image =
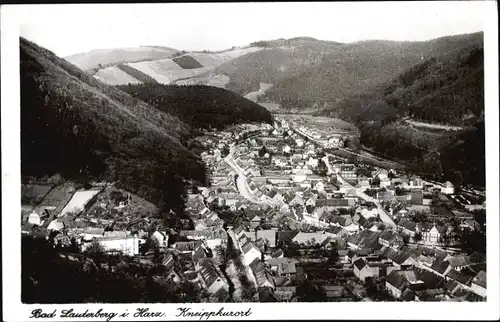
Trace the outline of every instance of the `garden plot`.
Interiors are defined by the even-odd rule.
[[[83,211],[88,202],[101,191],[99,190],[87,190],[85,191],[80,191],[76,192],[68,203],[63,209],[59,215],[59,217],[64,216],[69,213],[77,213]]]

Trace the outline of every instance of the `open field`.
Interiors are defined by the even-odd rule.
[[[257,103],[260,105],[264,107],[269,111],[272,113],[279,111],[280,107],[280,105],[276,103]]]
[[[128,66],[150,77],[156,81],[163,84],[170,84],[178,80],[182,80],[181,84],[203,84],[220,87],[223,82],[218,79],[213,80],[214,85],[208,83],[212,77],[206,74],[220,65],[240,56],[263,49],[256,47],[249,47],[247,48],[238,48],[225,51],[218,53],[189,53],[172,59],[168,58],[135,62],[125,63],[124,66]],[[103,82],[113,85],[124,85],[130,82],[130,77],[119,73],[115,70],[111,70],[103,73],[99,71],[96,77]],[[207,76],[206,80],[196,81],[198,76],[203,77]],[[142,80],[133,74],[131,76],[142,81]],[[225,84],[230,81],[224,80]],[[123,75],[123,79],[119,78]]]
[[[139,62],[139,61],[163,59],[171,57],[177,50],[165,47],[132,47],[130,48],[102,49],[93,50],[89,52],[77,54],[65,57],[65,59],[82,69],[87,70],[97,68],[100,66],[108,66],[122,63]]]
[[[180,66],[181,68],[186,69],[192,69],[205,67],[203,65],[194,58],[189,55],[184,55],[182,56],[173,58],[172,60]]]
[[[125,73],[129,75],[143,83],[156,83],[155,79],[154,79],[148,75],[130,66],[123,64],[116,66]]]
[[[251,92],[245,95],[244,97],[251,100],[255,102],[257,102],[257,98],[259,95],[263,95],[271,86],[272,88],[272,84],[262,83],[261,81],[260,86],[260,87],[258,91]]]
[[[98,194],[100,190],[88,190],[86,191],[79,191],[74,194],[71,199],[65,207],[64,207],[59,215],[59,217],[61,217],[69,213],[74,212],[79,212],[83,210],[88,202],[96,195]]]
[[[327,117],[323,117],[308,115],[286,114],[279,114],[279,117],[284,119],[287,121],[292,121],[298,125],[302,125],[309,128],[315,128],[321,131],[336,131],[341,130],[357,132],[359,131],[355,126],[350,123],[344,121],[340,119],[333,118]]]
[[[124,71],[116,66],[112,66],[107,68],[99,70],[94,76],[97,80],[103,81],[110,85],[117,85],[130,83],[135,84],[142,83],[140,81]]]

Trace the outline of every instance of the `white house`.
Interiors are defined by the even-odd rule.
[[[29,216],[28,219],[28,223],[33,224],[31,225],[36,225],[40,226],[41,222],[40,217],[37,213],[33,211]]]
[[[243,255],[243,261],[244,265],[249,265],[253,260],[261,258],[261,254],[260,250],[256,247],[254,246],[252,242],[249,241],[246,243],[241,247]]]
[[[441,192],[445,194],[453,194],[454,192],[454,185],[449,181],[448,181],[443,185],[445,186],[441,187]]]
[[[139,254],[139,240],[136,234],[135,236],[121,237],[96,237],[95,239],[103,248],[107,252],[121,252],[125,255],[130,256],[134,256]],[[83,246],[83,251],[85,251],[92,243],[85,243]]]
[[[60,231],[64,228],[64,224],[56,219],[51,221],[47,228],[47,230],[52,231]]]
[[[362,258],[358,258],[353,264],[353,271],[355,276],[359,278],[363,283],[367,277],[379,277],[380,273],[380,266],[370,265]]]
[[[322,181],[318,181],[314,186],[314,190],[315,189],[319,191],[324,191],[325,187],[324,183]]]
[[[471,284],[471,290],[476,294],[484,298],[486,298],[487,293],[486,286],[486,272],[482,270],[481,270],[472,281]]]
[[[168,245],[168,236],[166,233],[158,232],[160,231],[155,231],[151,236],[150,238],[156,242],[160,247],[167,247]]]
[[[317,167],[319,162],[318,159],[310,157],[306,163],[308,165],[313,168]]]
[[[377,217],[379,212],[377,207],[370,207],[372,208],[366,207],[362,207],[360,210],[361,215],[367,219],[373,217]]]

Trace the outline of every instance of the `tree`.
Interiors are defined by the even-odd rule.
[[[422,233],[418,232],[416,234],[415,232],[414,241],[417,242],[422,240]]]
[[[326,294],[324,290],[320,287],[313,285],[310,281],[306,280],[298,289],[297,292],[297,296],[301,298],[303,302],[326,302],[327,300]]]
[[[267,152],[268,154],[268,152],[265,146],[262,146],[261,150],[260,148],[259,151],[259,157],[263,157]]]
[[[326,176],[328,172],[328,169],[326,163],[321,159],[319,159],[318,164],[315,170],[315,173],[320,176]]]
[[[102,262],[104,255],[105,250],[103,246],[95,239],[94,239],[91,244],[86,250],[86,251],[93,259],[98,266]]]

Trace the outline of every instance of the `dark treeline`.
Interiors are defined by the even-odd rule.
[[[256,122],[272,122],[272,115],[264,107],[227,90],[215,87],[201,85],[187,86],[152,84],[131,84],[118,87],[135,97],[146,102],[162,111],[178,116],[183,121],[196,128],[216,128],[220,129],[232,124]]]
[[[194,289],[193,285],[186,283],[178,284],[167,280],[165,270],[160,264],[149,267],[134,262],[127,258],[116,255],[104,255],[100,253],[79,254],[71,253],[74,260],[59,257],[59,250],[46,240],[25,236],[22,240],[22,288],[21,297],[23,303],[125,303],[165,303],[200,302],[204,294]]]
[[[52,53],[21,38],[20,59],[21,87],[21,169],[23,176],[43,177],[59,173],[65,178],[78,181],[105,180],[112,182],[158,205],[166,212],[170,210],[181,214],[184,207],[185,181],[190,179],[204,183],[206,178],[204,166],[200,159],[185,146],[191,138],[190,129],[177,118],[156,110],[112,87],[102,84]]]

